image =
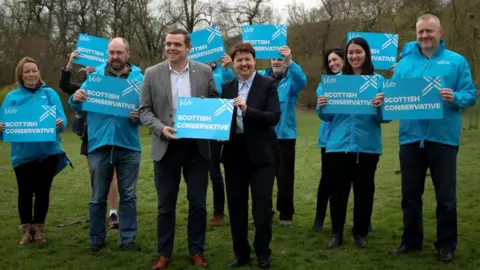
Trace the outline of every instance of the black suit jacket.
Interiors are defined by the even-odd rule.
[[[279,122],[281,114],[278,95],[275,80],[269,77],[263,76],[257,73],[254,78],[246,101],[247,105],[247,109],[243,116],[244,132],[244,140],[245,144],[243,149],[248,153],[252,165],[259,167],[274,165],[278,162],[279,153],[279,149],[277,137],[274,128]],[[222,160],[224,163],[231,162],[238,162],[233,144],[236,144],[236,122],[237,110],[235,106],[231,126],[230,140],[225,143],[222,154]],[[238,97],[238,78],[222,83],[222,98],[231,99]]]

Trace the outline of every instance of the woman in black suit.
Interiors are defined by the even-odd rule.
[[[269,268],[271,251],[269,247],[272,235],[272,194],[274,181],[279,155],[278,141],[274,128],[280,120],[280,106],[275,81],[271,78],[263,76],[255,72],[255,51],[250,43],[240,43],[233,46],[231,56],[238,77],[222,84],[222,98],[234,100],[234,108],[229,141],[225,143],[222,155],[222,160],[224,165],[230,222],[235,259],[230,266],[235,267],[244,266],[250,262],[250,245],[248,241],[248,198],[249,186],[251,187],[253,216],[255,227],[255,235],[254,246],[258,261],[258,266],[263,269]]]

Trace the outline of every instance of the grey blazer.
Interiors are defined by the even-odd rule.
[[[152,151],[151,156],[154,161],[160,161],[165,154],[170,141],[163,135],[162,130],[165,126],[172,126],[174,120],[172,117],[172,94],[168,61],[165,61],[146,69],[143,84],[141,89],[139,105],[139,114],[141,122],[149,128],[152,132]],[[211,67],[207,65],[195,61],[189,60],[189,68],[191,92],[192,97],[196,97],[215,98],[219,97],[214,81]],[[197,145],[202,156],[207,159],[210,159],[210,151],[209,140],[197,139]]]

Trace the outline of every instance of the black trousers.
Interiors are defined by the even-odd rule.
[[[209,171],[212,184],[213,194],[214,216],[224,216],[225,196],[225,192],[224,181],[222,176],[220,164],[221,164],[221,156],[222,144],[221,144],[214,140],[211,140],[210,143],[211,157]]]
[[[195,140],[185,139],[171,140],[164,157],[159,161],[154,161],[154,172],[155,186],[157,191],[158,203],[157,230],[157,251],[159,256],[171,257],[173,250],[175,233],[176,209],[177,199],[182,170],[187,187],[187,198],[189,203],[188,226],[188,244],[190,255],[202,254],[204,249],[206,226],[206,197],[208,181],[208,173],[209,161],[202,156],[199,151]]]
[[[280,220],[292,220],[294,212],[294,199],[295,157],[295,151],[296,139],[279,139],[280,153],[280,158],[276,173],[278,193],[277,191],[277,200],[276,205],[277,209],[280,213]]]
[[[18,208],[21,224],[44,224],[49,207],[49,197],[51,187],[58,161],[59,155],[51,155],[42,160],[38,160],[22,164],[14,168],[18,187]],[[32,215],[32,203],[33,205],[33,218]],[[35,201],[33,204],[33,197],[35,197]]]
[[[326,150],[323,146],[321,149],[321,175],[317,193],[316,214],[315,219],[323,224],[326,214],[329,198],[330,200],[331,187],[331,183],[329,173],[329,166],[327,159]]]
[[[412,247],[422,247],[423,237],[422,196],[424,192],[425,180],[427,169],[430,168],[431,176],[435,191],[437,203],[436,213],[437,223],[437,239],[434,245],[438,248],[442,248],[454,252],[456,248],[457,240],[457,211],[456,188],[456,168],[458,147],[425,141],[422,149],[419,143],[413,143],[400,146],[400,150],[399,154],[402,173],[402,206],[403,212],[404,230],[402,238],[403,244]]]
[[[331,179],[332,187],[330,200],[331,208],[332,234],[343,236],[343,233],[350,190],[353,182],[354,202],[354,223],[352,232],[354,236],[367,236],[373,205],[375,187],[374,178],[379,158],[379,154],[355,153],[326,153],[330,165],[331,163]]]
[[[230,149],[235,155],[235,159],[224,160],[224,165],[228,206],[234,253],[239,257],[246,257],[250,256],[251,249],[248,239],[248,213],[249,187],[251,187],[252,207],[253,217],[255,228],[254,246],[257,257],[262,258],[269,258],[271,254],[270,243],[272,236],[272,194],[276,167],[274,165],[263,167],[257,167],[250,163],[251,160],[245,150],[244,144],[244,139],[242,135],[235,135],[236,138],[230,140]]]

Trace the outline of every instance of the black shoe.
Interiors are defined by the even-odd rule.
[[[270,260],[269,258],[261,259],[259,257],[258,261],[258,265],[257,266],[261,269],[269,269],[270,267]]]
[[[98,252],[102,250],[105,246],[105,244],[96,244],[90,243],[88,247],[88,249],[94,252]]]
[[[330,249],[336,248],[343,244],[343,240],[342,236],[338,235],[332,235],[332,237],[330,241],[328,243],[327,248]]]
[[[438,260],[445,263],[448,263],[452,261],[454,256],[453,252],[451,252],[445,249],[439,249],[437,255]]]
[[[141,249],[139,245],[132,241],[133,242],[129,242],[125,243],[119,245],[119,249],[123,250],[124,251],[141,251]]]
[[[321,232],[323,229],[323,221],[319,219],[316,219],[314,222],[314,223],[311,230],[314,232]]]
[[[365,248],[367,246],[368,240],[367,242],[367,237],[358,236],[356,237],[355,238],[355,246],[358,248]]]
[[[237,268],[249,265],[251,264],[251,258],[249,257],[236,257],[233,262],[228,265],[228,267],[235,268]]]
[[[418,251],[422,249],[423,248],[416,247],[412,248],[407,246],[403,244],[402,245],[395,249],[392,249],[390,252],[391,255],[397,255],[402,254],[413,251]]]

